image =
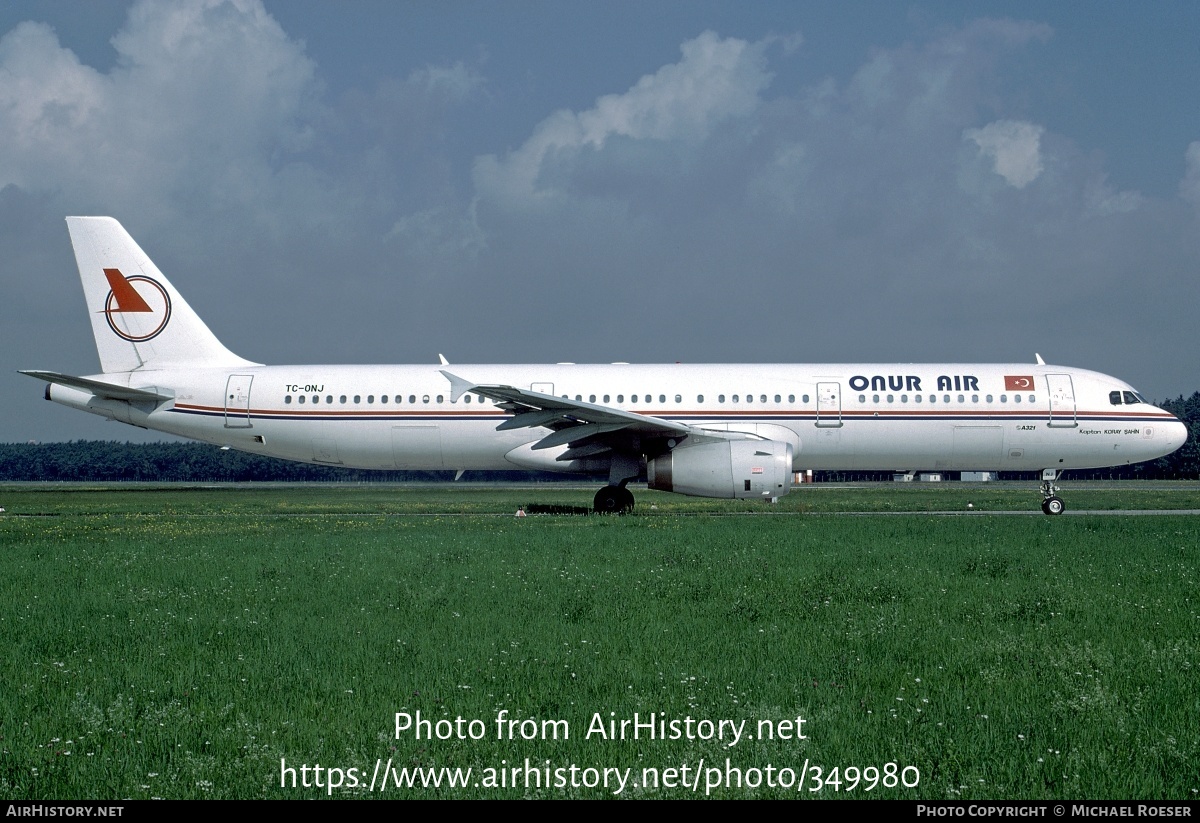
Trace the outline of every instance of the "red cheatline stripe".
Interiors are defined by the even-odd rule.
[[[457,418],[486,419],[504,419],[510,416],[508,412],[487,410],[471,411],[462,410],[448,411],[419,408],[390,408],[381,406],[373,410],[333,408],[243,409],[176,403],[176,408],[218,414],[291,417],[336,417],[345,419],[390,417],[396,419],[408,417],[453,419]],[[1044,422],[1047,418],[1045,409],[1038,409],[1021,412],[982,409],[957,411],[928,409],[924,411],[842,411],[841,419],[916,420],[942,419],[957,420],[1012,419]],[[814,410],[748,411],[724,415],[715,414],[711,411],[675,411],[647,412],[651,417],[670,418],[700,417],[706,420],[741,422],[743,418],[773,417],[805,421],[817,419]],[[1093,423],[1110,421],[1116,423],[1171,421],[1175,419],[1170,413],[1134,412],[1079,411],[1075,416],[1080,422]],[[822,415],[821,420],[837,420],[837,414]],[[1067,419],[1070,415],[1059,415],[1054,419]]]
[[[116,312],[154,312],[151,308],[122,274],[119,269],[105,268],[103,270],[117,304]]]

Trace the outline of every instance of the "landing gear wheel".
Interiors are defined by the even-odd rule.
[[[1056,496],[1052,496],[1043,501],[1042,508],[1045,514],[1050,515],[1061,515],[1065,509],[1065,504],[1063,500]]]
[[[1056,482],[1062,474],[1061,470],[1045,469],[1042,473],[1041,491],[1043,496],[1042,509],[1046,515],[1061,515],[1065,509],[1065,502],[1056,494],[1059,490]]]
[[[623,514],[631,512],[634,507],[634,499],[632,493],[622,486],[606,486],[597,492],[594,499],[594,511],[599,514]]]
[[[626,487],[620,487],[620,489],[622,500],[622,513],[632,513],[634,509],[635,503],[633,494]]]

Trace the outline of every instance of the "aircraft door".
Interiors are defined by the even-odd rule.
[[[835,428],[842,426],[840,391],[840,384],[836,382],[822,382],[817,384],[817,413],[816,426],[820,427]]]
[[[1067,374],[1047,374],[1047,379],[1050,403],[1049,427],[1074,427],[1078,425],[1076,415],[1076,404],[1071,376]]]
[[[392,426],[391,435],[394,463],[396,469],[440,469],[444,467],[441,436],[439,426],[435,423],[412,423]]]
[[[250,392],[253,376],[233,374],[228,377],[225,398],[225,428],[247,428],[252,427],[249,414],[250,408]]]

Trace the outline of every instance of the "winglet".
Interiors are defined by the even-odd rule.
[[[1038,365],[1045,365],[1045,362],[1039,353],[1035,353],[1036,361]]]
[[[441,370],[440,373],[447,378],[451,385],[451,399],[454,403],[464,394],[475,388],[476,384],[455,375],[445,370]]]
[[[438,356],[440,365],[446,366],[450,365],[448,360],[444,356],[443,354],[439,353]]]

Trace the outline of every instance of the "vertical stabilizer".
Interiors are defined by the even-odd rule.
[[[235,367],[255,365],[235,355],[223,346],[154,264],[118,222],[111,217],[67,217],[67,223],[83,286],[103,373],[184,367]]]

